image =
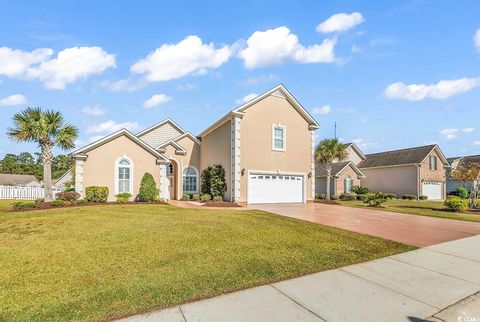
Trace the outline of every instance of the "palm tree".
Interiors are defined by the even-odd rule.
[[[78,135],[78,130],[75,126],[68,124],[64,124],[61,112],[51,110],[43,111],[39,108],[29,108],[17,113],[13,117],[14,127],[8,129],[7,134],[12,141],[19,142],[37,142],[41,150],[41,155],[43,166],[45,193],[45,200],[49,201],[53,199],[52,192],[51,167],[53,156],[52,150],[55,145],[64,150],[68,150],[75,147],[74,141]]]
[[[326,200],[330,200],[330,188],[331,176],[332,164],[334,160],[342,161],[347,158],[348,154],[345,144],[340,143],[338,139],[323,139],[317,146],[315,152],[315,157],[316,161],[324,164],[327,175],[326,194]]]

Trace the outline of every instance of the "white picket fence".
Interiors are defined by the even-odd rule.
[[[33,200],[41,198],[44,198],[45,194],[44,188],[34,187],[7,186],[0,185],[0,199],[12,199]],[[53,196],[60,191],[56,190],[53,190]]]

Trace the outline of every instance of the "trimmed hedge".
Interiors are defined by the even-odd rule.
[[[37,204],[33,201],[16,201],[11,205],[14,210],[30,209],[38,207],[37,206]]]
[[[404,194],[400,197],[405,200],[414,200],[418,198],[414,195],[410,194]]]
[[[156,185],[155,181],[153,177],[150,173],[146,172],[143,176],[141,182],[139,191],[138,200],[144,202],[151,202],[156,201],[159,195],[159,190]]]
[[[215,196],[213,198],[214,201],[223,201],[223,197],[219,195]]]
[[[467,210],[468,208],[468,201],[457,196],[452,196],[450,197],[449,197],[444,201],[444,205],[449,209],[456,212],[463,212]]]
[[[188,193],[184,193],[182,196],[181,200],[187,201],[185,200],[190,200],[190,195]]]
[[[80,198],[80,194],[76,192],[72,191],[68,191],[70,192],[62,192],[58,193],[55,195],[56,199],[64,201],[68,201],[72,203],[75,201],[79,198]]]
[[[122,204],[127,203],[132,196],[133,195],[127,192],[123,192],[116,195],[117,200],[116,201],[117,203],[121,203]]]
[[[428,196],[424,195],[422,195],[418,198],[421,200],[428,200]]]
[[[87,186],[85,190],[85,199],[89,202],[91,202],[106,203],[108,198],[109,192],[109,191],[108,187],[104,186]]]
[[[64,200],[56,199],[57,200],[53,200],[51,203],[52,206],[55,207],[61,207],[65,205],[65,201]]]
[[[351,201],[356,200],[356,196],[354,194],[348,193],[342,193],[341,195],[340,193],[339,199],[343,201]]]
[[[386,202],[388,198],[387,197],[385,193],[379,192],[377,193],[371,193],[365,194],[364,198],[361,200],[365,203],[372,207],[377,207],[381,205],[382,203]]]
[[[212,197],[210,194],[206,193],[201,196],[201,201],[209,201],[213,198]]]
[[[192,200],[197,201],[201,200],[200,199],[200,194],[193,194],[192,196]]]

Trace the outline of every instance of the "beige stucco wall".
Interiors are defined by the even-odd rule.
[[[225,200],[230,200],[231,196],[231,122],[227,121],[221,126],[215,130],[203,137],[202,138],[200,149],[200,172],[207,167],[214,164],[219,164],[223,166],[225,170],[225,177],[227,184],[227,190],[224,195]]]
[[[175,154],[175,149],[172,145],[168,145],[164,154],[165,157],[176,162],[178,166],[177,179],[178,180],[177,193],[178,198],[181,198],[183,191],[183,170],[188,166],[192,166],[198,170],[199,179],[198,184],[198,192],[200,192],[200,177],[201,173],[200,168],[200,145],[190,138],[187,136],[176,142],[181,146],[187,151],[187,155],[181,155]]]
[[[352,186],[356,185],[360,185],[360,179],[359,179],[357,174],[350,165],[348,167],[343,170],[336,180],[336,192],[335,192],[337,196],[344,192],[344,180],[348,177],[346,176],[350,176],[352,180]]]
[[[307,175],[311,170],[310,151],[311,153],[311,134],[308,128],[309,124],[295,109],[285,98],[274,96],[269,96],[247,109],[241,121],[241,126],[240,135],[241,139],[240,148],[241,168],[247,169],[245,175],[241,177],[240,190],[240,201],[247,201],[247,191],[248,171],[277,171],[287,173],[292,173],[305,174],[305,178],[306,200],[311,200],[312,179]],[[286,127],[286,151],[272,151],[272,125],[277,123]]]
[[[426,181],[441,182],[442,184],[442,189],[443,199],[446,195],[446,170],[442,162],[438,153],[434,150],[432,150],[422,163],[419,169],[419,176],[420,178],[419,183],[419,187],[420,195],[422,195],[422,182]],[[429,165],[429,157],[432,155],[437,157],[437,170],[430,170]]]
[[[121,136],[86,153],[88,157],[84,162],[83,175],[83,183],[84,189],[89,186],[107,186],[109,189],[109,201],[115,201],[115,163],[118,158],[125,156],[132,160],[133,164],[133,196],[138,195],[141,180],[144,174],[148,172],[152,174],[158,187],[160,182],[160,166],[156,164],[156,157],[134,142],[126,136]]]
[[[360,169],[366,177],[361,179],[361,185],[365,186],[374,192],[383,192],[394,193],[398,195],[405,194],[410,194],[417,195],[417,167],[412,165],[410,166],[389,167],[368,169],[364,168]]]

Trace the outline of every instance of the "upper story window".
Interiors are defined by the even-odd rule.
[[[285,151],[286,149],[286,127],[279,124],[274,124],[272,127],[272,149],[274,150],[281,151]]]
[[[198,191],[198,171],[193,167],[188,167],[184,169],[183,174],[183,192],[186,193],[197,193]]]
[[[133,187],[132,175],[133,169],[132,171],[133,166],[131,161],[126,158],[121,158],[117,161],[116,172],[116,193],[120,193],[127,192],[132,193]]]
[[[430,170],[437,170],[437,157],[432,155],[433,156],[429,156],[429,166]]]
[[[345,193],[349,193],[351,192],[352,184],[353,181],[350,176],[347,176],[344,181],[344,191]]]

